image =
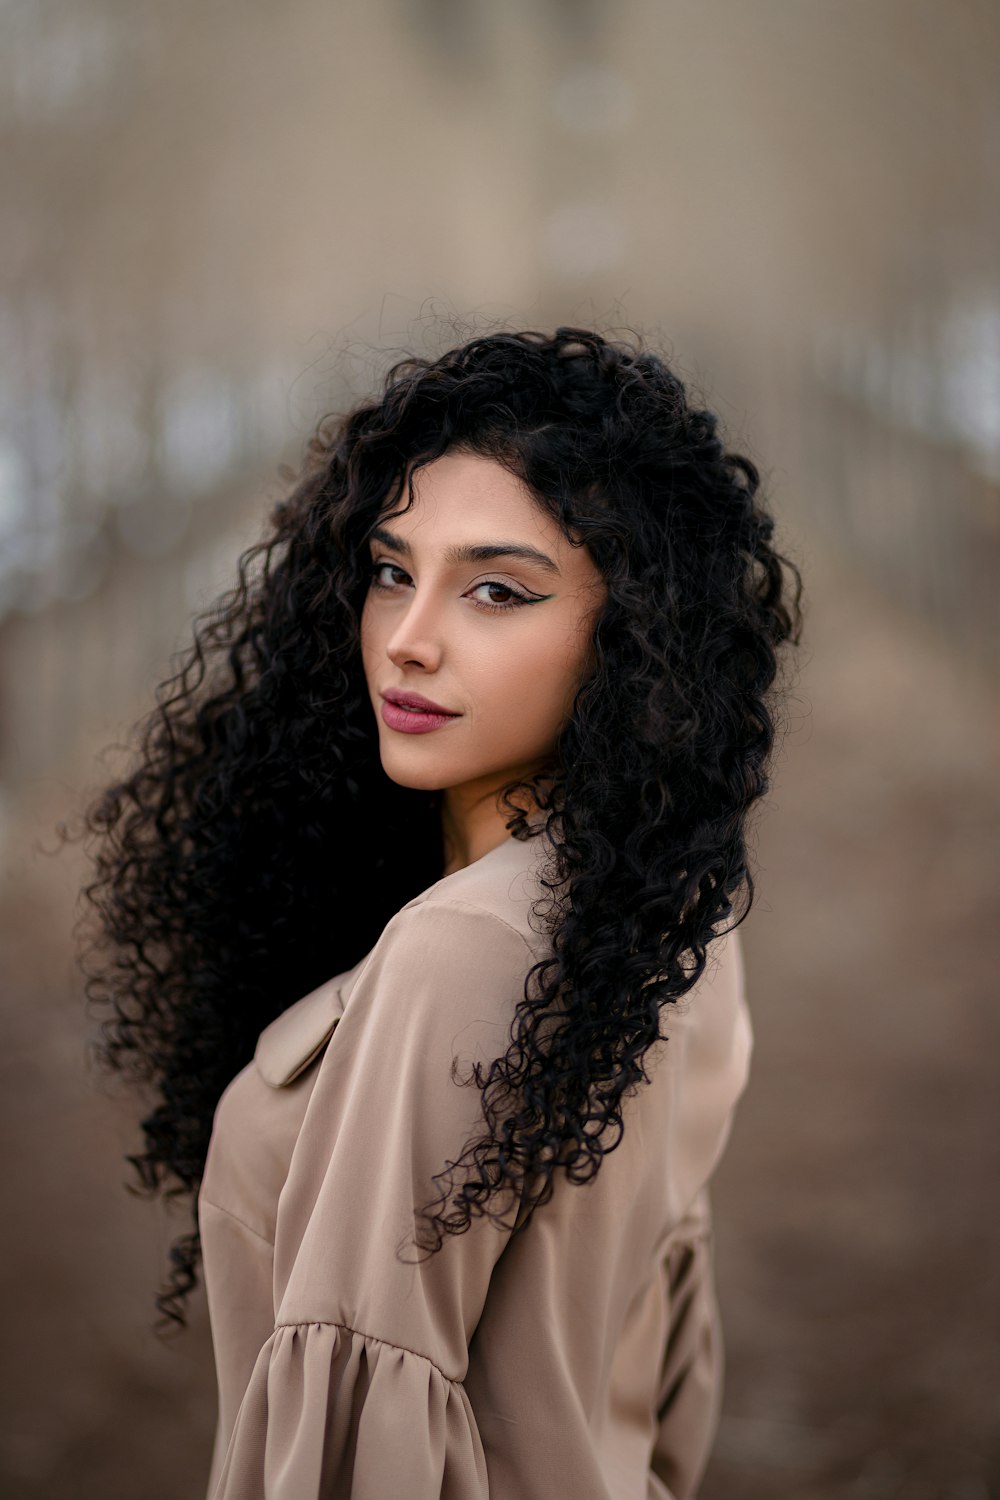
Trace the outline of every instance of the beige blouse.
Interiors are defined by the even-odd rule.
[[[622,1102],[624,1134],[589,1185],[573,1185],[557,1170],[553,1196],[515,1237],[482,1217],[428,1258],[413,1249],[416,1213],[442,1186],[432,1181],[482,1127],[479,1088],[452,1079],[503,1053],[526,973],[552,946],[528,921],[548,843],[546,834],[526,842],[510,837],[475,862],[439,880],[399,910],[365,959],[294,1003],[261,1033],[254,1058],[229,1084],[218,1103],[198,1205],[205,1282],[218,1381],[218,1421],[207,1500],[685,1500],[695,1495],[719,1421],[724,1355],[714,1284],[709,1180],[729,1136],[733,1110],[747,1080],[752,1044],[738,931],[715,938],[700,982],[668,1013],[667,1038],[645,1055],[652,1082]]]

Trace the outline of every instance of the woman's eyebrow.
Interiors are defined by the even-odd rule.
[[[535,564],[544,571],[559,575],[560,571],[557,564],[544,553],[527,544],[508,542],[493,542],[476,544],[454,545],[445,549],[444,558],[448,565],[473,562],[488,562],[500,557],[516,557]],[[370,540],[376,541],[409,558],[412,550],[408,542],[381,527],[375,527],[370,534]]]

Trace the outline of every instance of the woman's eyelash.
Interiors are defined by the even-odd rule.
[[[512,602],[500,604],[481,601],[476,601],[478,607],[492,612],[504,612],[535,603],[540,601],[522,594],[511,586],[500,580],[482,580],[475,588],[493,587],[502,589],[513,596]],[[382,569],[390,568],[405,575],[405,571],[389,561],[372,563],[370,575],[372,586],[383,591],[390,592],[393,586],[380,582],[378,576]]]

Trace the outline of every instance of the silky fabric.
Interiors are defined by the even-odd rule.
[[[622,1100],[623,1135],[589,1184],[574,1184],[558,1168],[552,1198],[514,1235],[509,1200],[501,1200],[507,1229],[480,1217],[430,1257],[413,1246],[418,1210],[438,1195],[446,1167],[484,1127],[472,1065],[502,1056],[529,969],[553,949],[530,914],[550,845],[544,829],[526,841],[511,836],[468,866],[440,879],[394,914],[369,954],[294,1003],[260,1034],[254,1056],[219,1099],[198,1204],[205,1281],[218,1384],[218,1421],[205,1500],[632,1500],[692,1500],[718,1429],[725,1351],[715,1290],[709,1181],[730,1135],[734,1108],[747,1083],[753,1042],[739,932],[718,932],[698,983],[666,1011],[665,1037],[645,1055],[650,1081]]]

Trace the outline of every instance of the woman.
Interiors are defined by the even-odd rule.
[[[151,1192],[171,1173],[193,1198],[195,1231],[172,1248],[173,1277],[157,1306],[177,1323],[203,1257],[219,1387],[219,1416],[207,1494],[217,1500],[408,1499],[631,1500],[695,1495],[718,1421],[724,1355],[713,1281],[709,1179],[723,1149],[752,1052],[733,897],[754,898],[745,837],[750,807],[767,791],[780,646],[799,639],[801,576],[774,548],[754,464],[722,447],[714,413],[691,406],[683,384],[654,352],[582,328],[480,336],[436,359],[407,358],[390,369],[381,397],[319,427],[267,537],[241,558],[238,585],[196,623],[190,656],[157,696],[134,771],[90,809],[98,872],[87,890],[100,918],[88,993],[111,1007],[101,1058],[156,1084],[142,1155],[129,1158]]]

